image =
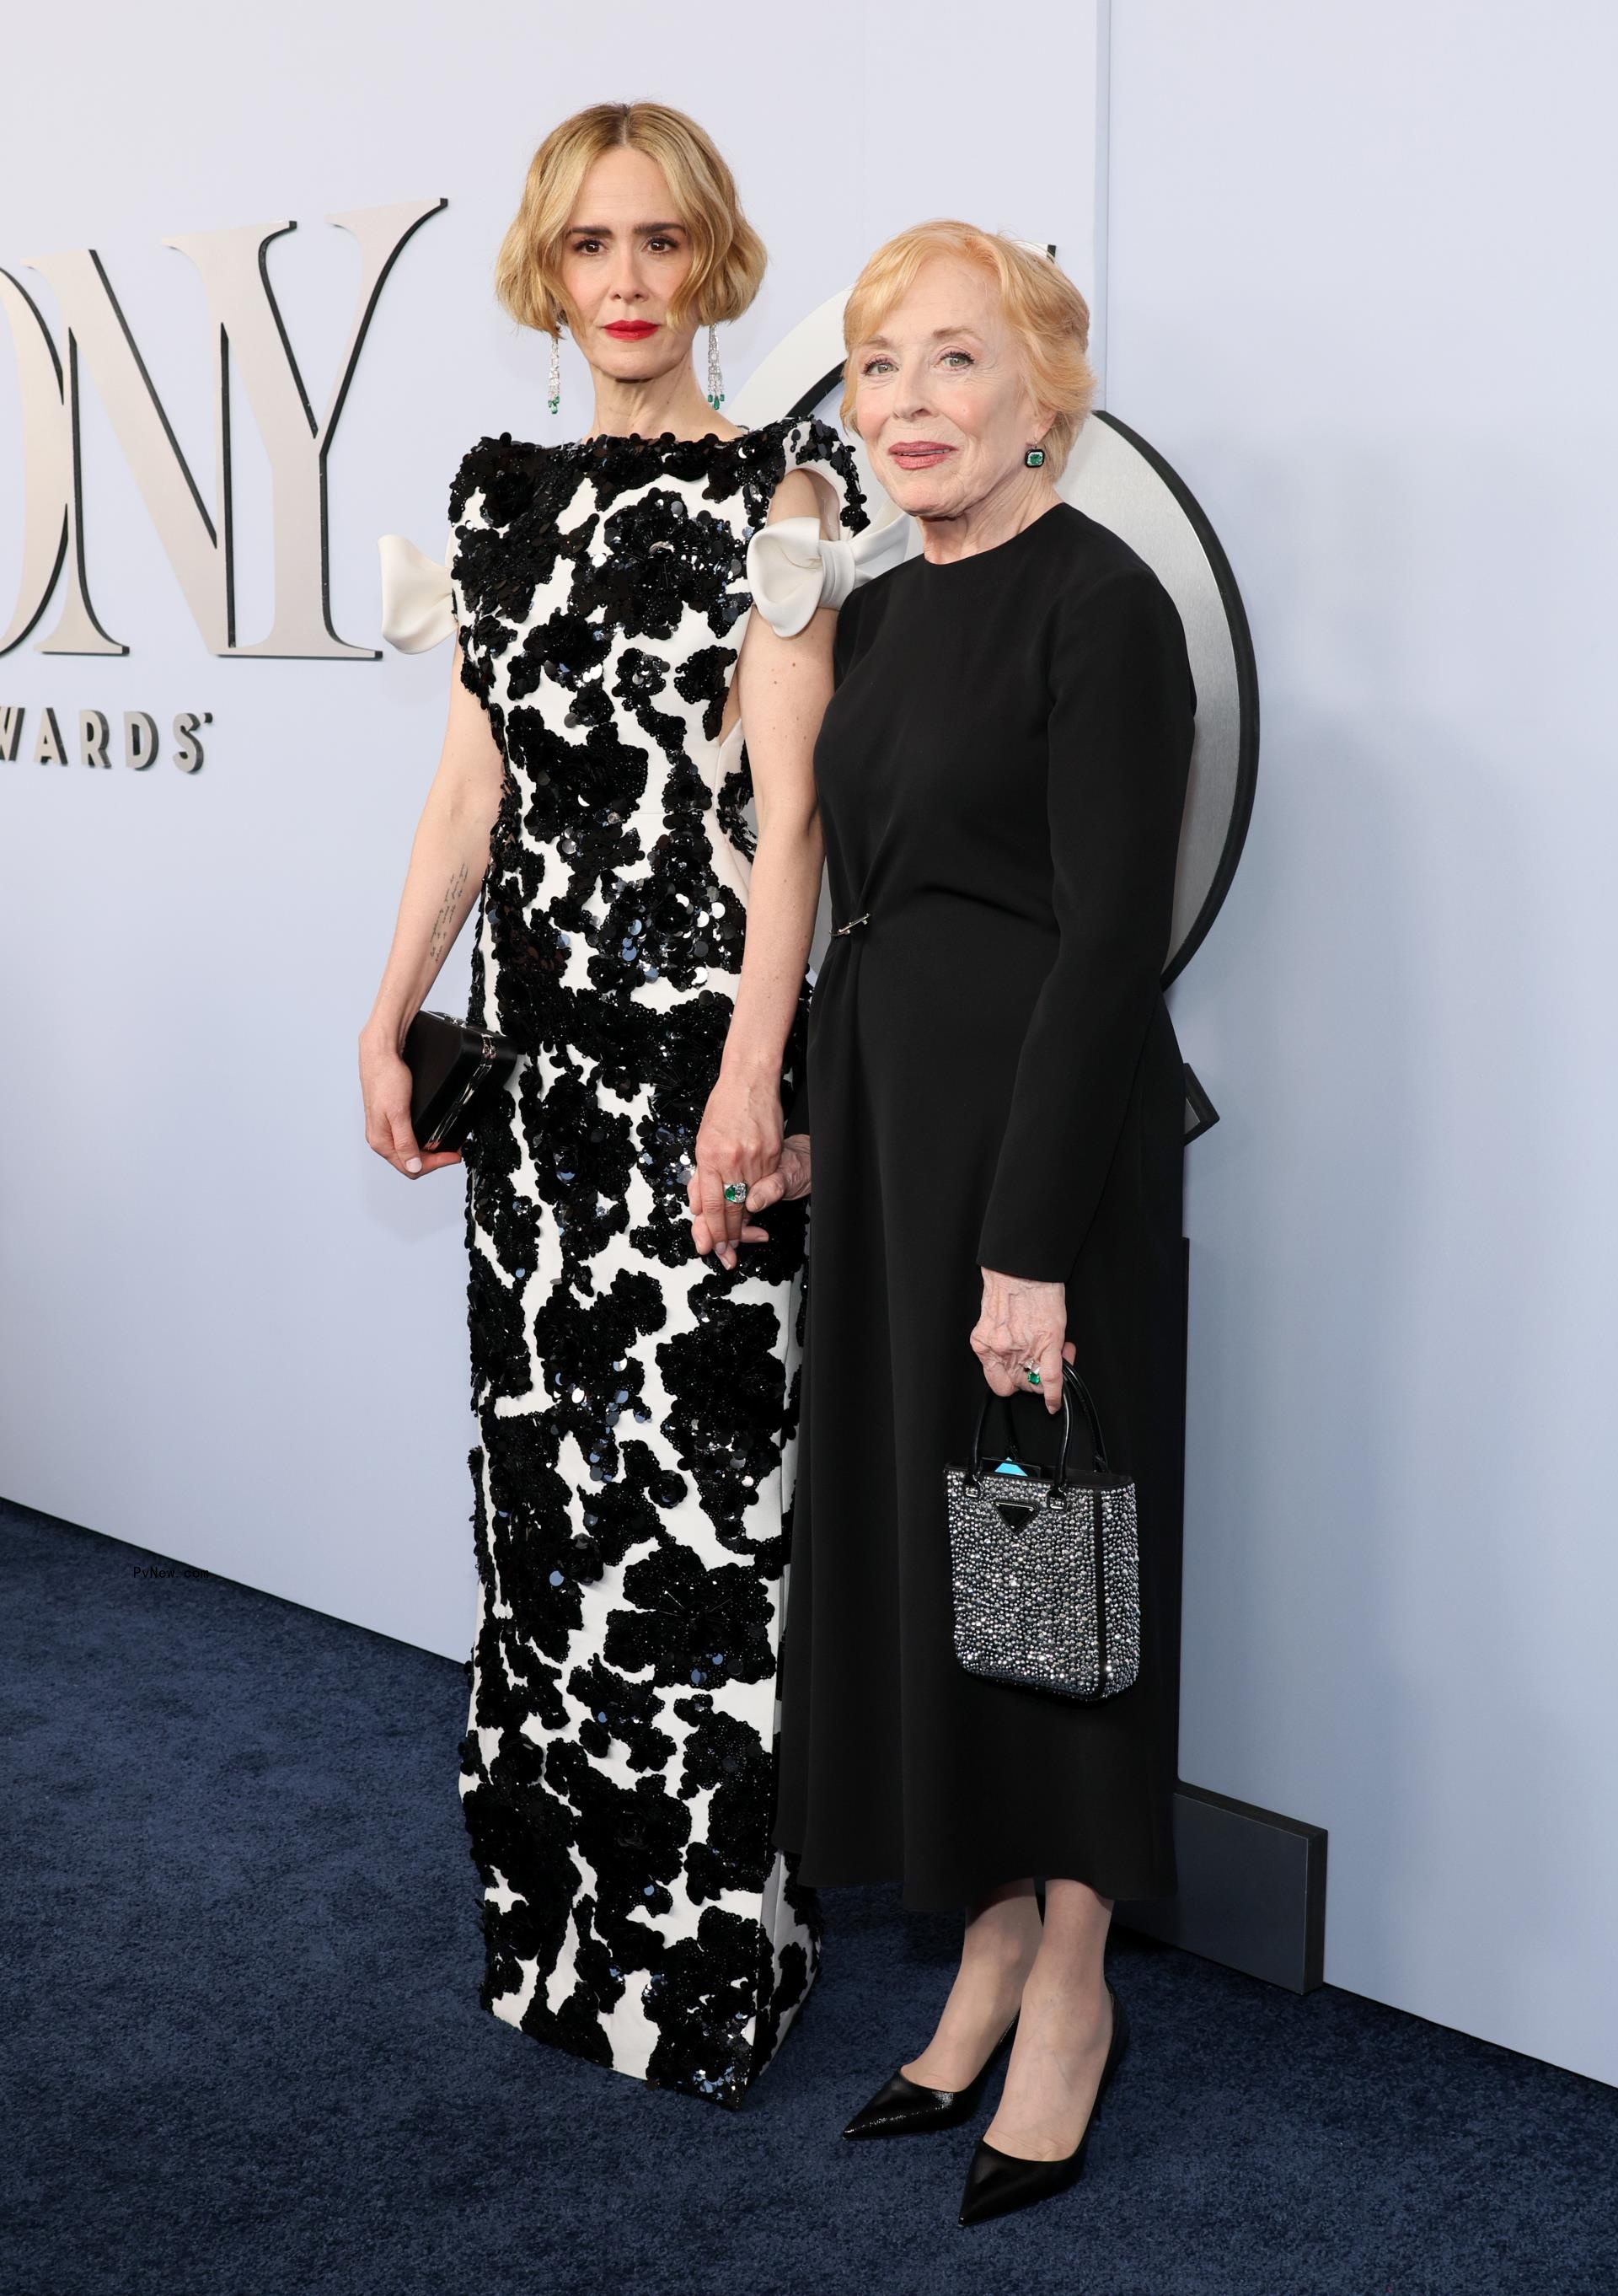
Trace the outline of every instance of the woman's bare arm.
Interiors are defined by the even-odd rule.
[[[694,1245],[733,1267],[740,1241],[764,1241],[764,1231],[746,1226],[743,1204],[725,1204],[723,1186],[731,1179],[755,1184],[777,1167],[781,1152],[780,1067],[802,986],[818,903],[823,852],[813,773],[813,750],[832,685],[833,611],[821,608],[798,636],[782,639],[756,611],[750,617],[735,673],[758,818],[742,967],[720,1070],[699,1131],[690,1193]],[[772,501],[769,521],[804,514],[827,518],[816,484],[806,471],[789,472]]]
[[[411,1079],[400,1053],[407,1028],[424,1002],[478,893],[487,865],[491,833],[500,801],[505,766],[487,712],[462,681],[460,640],[454,647],[447,724],[439,763],[416,828],[391,946],[373,1008],[359,1037],[359,1056],[368,1144],[397,1169],[413,1177],[461,1160],[457,1152],[421,1153],[410,1123]]]

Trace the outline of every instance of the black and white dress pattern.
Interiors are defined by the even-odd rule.
[[[653,2083],[735,2104],[773,2053],[816,1972],[817,1907],[772,1847],[778,1644],[793,1479],[805,1207],[780,1206],[733,1272],[692,1253],[684,1186],[691,1145],[717,1070],[739,978],[752,843],[749,773],[739,727],[719,735],[748,604],[744,553],[788,469],[807,464],[830,482],[845,531],[867,523],[850,451],[823,422],[793,418],[725,440],[604,437],[557,447],[486,437],[467,453],[452,485],[450,578],[466,683],[486,707],[507,769],[476,926],[470,1018],[515,1037],[528,1056],[466,1152],[478,1608],[460,1789],[483,1890],[484,2006],[529,2034]]]

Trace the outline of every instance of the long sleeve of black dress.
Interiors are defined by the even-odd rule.
[[[977,1252],[980,1267],[1027,1280],[1065,1281],[1073,1267],[1101,1195],[1160,985],[1170,938],[1177,855],[1189,765],[1195,700],[1181,625],[1173,602],[1149,570],[1133,566],[1068,587],[1056,606],[1050,634],[1048,808],[1058,947],[1027,1027]]]
[[[800,1040],[796,1051],[796,1082],[783,1094],[783,1138],[812,1134],[812,1122],[807,1067]]]

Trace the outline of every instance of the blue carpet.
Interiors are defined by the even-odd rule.
[[[0,2112],[0,2286],[13,2296],[950,2296],[956,2291],[1102,2296],[1614,2296],[1618,2288],[1618,2093],[1327,1988],[1302,1999],[1119,1932],[1109,1962],[1137,2034],[1075,2191],[1029,2213],[963,2233],[953,2218],[973,2131],[855,2148],[837,2135],[844,2118],[927,2034],[956,1944],[950,1919],[904,1915],[887,1890],[829,1892],[826,1971],[781,2055],[739,2114],[640,2086],[545,2050],[478,2007],[477,1890],[454,1786],[466,1682],[455,1664],[19,1508],[0,1508],[4,1586],[6,2077]]]

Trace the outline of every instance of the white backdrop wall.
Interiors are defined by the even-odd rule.
[[[1182,1774],[1330,1828],[1327,1972],[1332,1981],[1608,2080],[1618,2080],[1613,1914],[1618,1897],[1614,1347],[1614,783],[1611,673],[1618,505],[1611,440],[1614,12],[1384,0],[1303,9],[1283,0],[1116,0],[1112,19],[1109,403],[1181,470],[1230,550],[1254,625],[1265,718],[1258,803],[1244,863],[1221,922],[1172,998],[1183,1044],[1224,1116],[1187,1158],[1193,1278]]]
[[[462,1175],[456,1168],[413,1185],[372,1157],[362,1138],[354,1046],[382,966],[415,819],[438,757],[450,653],[366,662],[217,659],[192,620],[92,382],[83,436],[90,594],[125,659],[41,654],[60,607],[0,662],[0,703],[28,710],[21,756],[0,766],[0,925],[7,964],[0,1048],[10,1118],[0,1130],[0,1490],[12,1498],[461,1659],[473,1616]],[[721,335],[732,391],[797,322],[849,281],[879,238],[932,212],[961,212],[1057,246],[1083,285],[1093,275],[1097,34],[1091,5],[1034,6],[1017,42],[941,34],[936,10],[900,0],[869,34],[855,2],[703,14],[622,0],[605,9],[285,0],[246,16],[171,0],[129,11],[99,0],[86,11],[24,10],[5,29],[12,121],[0,143],[0,262],[61,332],[53,295],[29,258],[90,246],[102,260],[205,500],[213,501],[209,345],[199,274],[167,237],[297,217],[268,250],[268,274],[314,406],[323,413],[355,314],[357,250],[326,214],[445,195],[387,278],[329,461],[332,624],[351,643],[379,644],[377,535],[396,530],[440,553],[452,474],[478,436],[576,437],[590,420],[584,375],[568,348],[560,418],[544,413],[545,343],[497,309],[489,276],[534,147],[556,121],[585,102],[652,94],[699,117],[724,150],[772,260],[754,310]],[[201,772],[102,770],[31,762],[39,709],[50,704],[71,738],[79,709],[212,712]],[[267,465],[241,393],[233,422],[241,640],[271,625]],[[0,623],[8,619],[21,558],[22,469],[16,368],[0,341]],[[466,992],[463,947],[431,999],[452,1009]]]

